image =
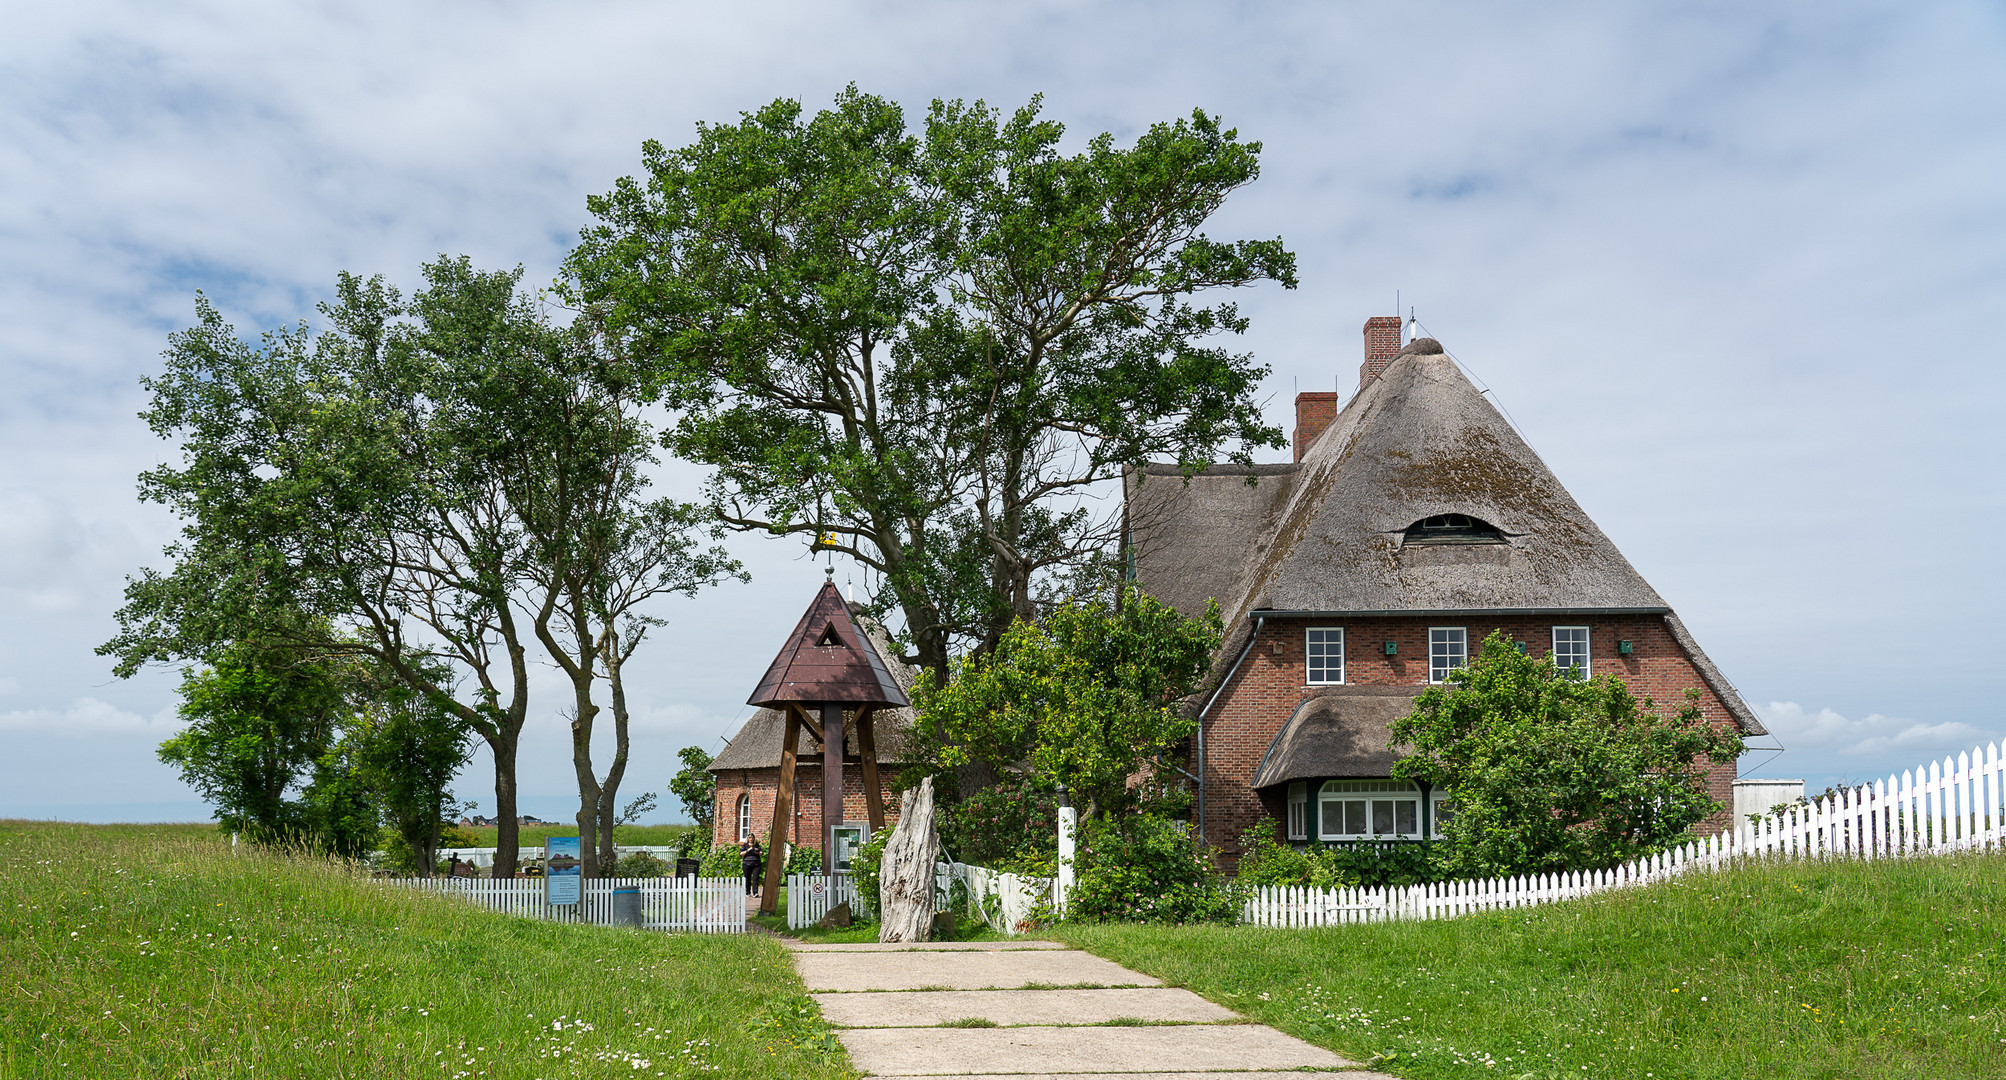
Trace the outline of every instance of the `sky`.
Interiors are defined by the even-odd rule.
[[[1996,3],[1148,3],[392,4],[11,3],[0,51],[0,816],[96,821],[203,820],[206,806],[154,752],[177,727],[174,669],[118,680],[93,649],[112,635],[125,577],[162,562],[176,522],[135,496],[135,475],[174,454],[136,418],[168,334],[191,324],[198,289],[247,337],[311,316],[343,269],[412,284],[421,261],[453,253],[547,283],[587,218],[585,199],[639,169],[641,142],[688,143],[696,128],[784,97],[821,109],[847,84],[899,101],[916,122],[932,99],[981,99],[1008,111],[1039,95],[1074,145],[1206,110],[1264,145],[1261,179],[1232,197],[1208,230],[1215,238],[1282,238],[1300,259],[1300,288],[1260,287],[1236,297],[1254,324],[1239,344],[1273,369],[1261,389],[1270,422],[1289,429],[1295,391],[1354,386],[1364,319],[1409,306],[1498,402],[1599,525],[1666,599],[1775,734],[1741,762],[1743,775],[1858,783],[2006,736],[1986,615],[2006,605],[1991,538],[2006,535],[2006,427],[1993,418],[2006,383],[2006,6]],[[685,744],[718,749],[750,711],[741,704],[823,575],[796,542],[735,540],[753,580],[659,606],[667,625],[627,677],[637,716],[628,791],[663,790]],[[524,811],[557,820],[575,808],[558,678],[541,672],[520,773]],[[492,813],[491,762],[479,753],[458,782],[459,793]],[[664,490],[693,497],[700,473],[667,468]]]

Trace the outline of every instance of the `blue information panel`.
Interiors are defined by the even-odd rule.
[[[547,837],[545,847],[545,875],[548,903],[555,905],[574,905],[580,902],[581,882],[580,841],[578,837]]]

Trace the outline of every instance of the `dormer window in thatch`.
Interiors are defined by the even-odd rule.
[[[1502,531],[1492,525],[1477,518],[1462,514],[1450,513],[1430,516],[1417,521],[1408,527],[1404,535],[1404,544],[1499,544],[1505,542]]]

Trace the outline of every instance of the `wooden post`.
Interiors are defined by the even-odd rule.
[[[776,796],[773,827],[768,839],[767,860],[759,910],[766,915],[777,915],[777,905],[795,785],[795,771],[800,725],[790,710],[787,715]]]
[[[865,705],[858,709],[857,728],[864,792],[870,829],[874,835],[884,828],[884,809],[876,759],[874,731],[875,706]]]
[[[835,833],[843,818],[843,756],[844,745],[842,703],[825,701],[822,705],[823,765],[822,820],[823,875],[831,875],[836,872]]]

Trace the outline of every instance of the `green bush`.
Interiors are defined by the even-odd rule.
[[[702,864],[699,872],[702,877],[742,877],[743,871],[741,855],[739,850],[735,845],[721,844],[711,848],[702,857]]]
[[[1441,845],[1434,841],[1352,842],[1295,847],[1275,840],[1272,829],[1258,826],[1249,829],[1242,837],[1242,855],[1236,880],[1245,886],[1301,886],[1324,889],[1352,886],[1397,887],[1444,880],[1446,870]]]
[[[822,852],[816,848],[802,846],[794,848],[788,857],[784,866],[784,874],[820,874],[822,869]]]
[[[861,909],[857,914],[875,913],[878,905],[883,852],[892,834],[892,828],[881,828],[860,848],[852,863],[852,872]]]
[[[621,878],[651,878],[672,876],[674,870],[674,866],[646,851],[635,851],[619,857],[613,867],[612,877]]]
[[[942,844],[959,861],[996,870],[1048,876],[1054,872],[1057,855],[1057,802],[1054,793],[1041,789],[1029,777],[1012,776],[947,808],[941,815]]]
[[[1241,853],[1236,880],[1244,886],[1282,886],[1327,889],[1356,885],[1358,880],[1341,874],[1327,851],[1289,845],[1274,839],[1272,828],[1257,825],[1246,830],[1242,838]]]
[[[1221,877],[1185,822],[1152,815],[1138,815],[1115,821],[1099,817],[1083,824],[1075,889],[1069,900],[1068,917],[1088,921],[1127,921],[1149,923],[1237,922],[1245,893],[1244,888]]]

